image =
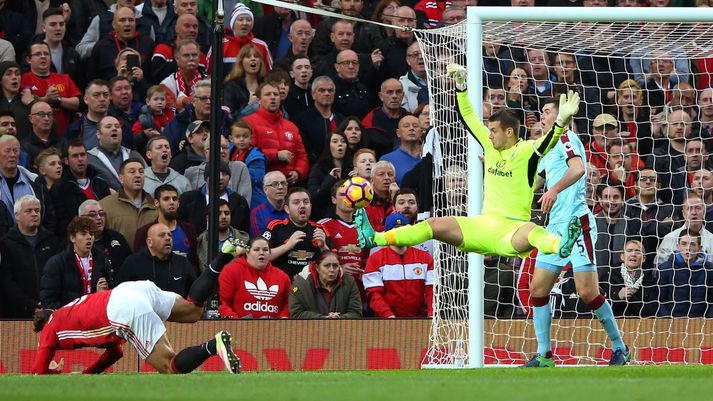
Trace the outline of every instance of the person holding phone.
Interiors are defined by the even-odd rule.
[[[143,69],[139,52],[131,48],[125,48],[118,53],[115,62],[115,67],[117,71],[117,75],[126,78],[130,83],[132,87],[132,91],[134,95],[134,99],[139,99],[143,100],[146,96],[147,91],[150,84],[145,79],[145,74]]]

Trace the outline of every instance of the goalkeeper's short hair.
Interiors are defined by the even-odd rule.
[[[500,109],[491,115],[488,119],[489,122],[499,122],[502,129],[512,128],[515,133],[519,132],[520,120],[518,116],[515,111],[508,109]]]

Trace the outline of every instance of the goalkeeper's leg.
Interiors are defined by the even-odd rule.
[[[369,248],[375,246],[414,246],[429,240],[434,239],[456,246],[460,246],[463,242],[463,234],[460,226],[454,217],[442,217],[430,218],[412,225],[403,226],[384,232],[374,232],[369,222],[364,209],[358,209],[355,214],[355,224],[358,234],[360,245],[363,248]]]
[[[562,237],[553,234],[544,228],[533,223],[522,226],[512,237],[512,247],[519,252],[527,252],[535,248],[540,252],[546,254],[552,254],[557,253],[561,257],[569,257],[575,244],[581,233],[581,224],[578,217],[572,217]]]

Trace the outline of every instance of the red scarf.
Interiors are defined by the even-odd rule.
[[[177,84],[178,93],[185,93],[187,97],[191,95],[192,86],[202,79],[201,73],[197,69],[192,80],[189,85],[186,85],[185,78],[181,75],[180,70],[173,74]]]
[[[89,268],[86,272],[82,264],[81,259],[78,254],[74,251],[75,261],[80,273],[80,275],[82,278],[82,289],[84,294],[88,294],[91,293],[92,279],[93,263],[93,259],[90,251],[88,258],[89,262]]]

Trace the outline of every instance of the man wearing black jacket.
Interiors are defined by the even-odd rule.
[[[164,224],[157,223],[149,229],[146,243],[147,247],[128,257],[120,269],[117,276],[117,285],[127,281],[149,280],[153,282],[164,291],[172,291],[184,297],[188,296],[189,289],[196,278],[192,266],[186,257],[172,253],[172,237],[170,229]]]
[[[44,309],[57,309],[82,296],[99,291],[108,289],[108,283],[104,271],[104,255],[102,251],[93,247],[94,243],[95,224],[90,217],[75,217],[69,224],[67,230],[69,235],[70,245],[61,252],[48,260],[40,282],[40,298]]]
[[[18,199],[15,203],[15,215],[17,222],[0,241],[0,253],[2,257],[0,264],[0,297],[5,317],[10,318],[30,318],[40,305],[40,281],[46,262],[59,251],[59,242],[53,233],[40,226],[41,205],[39,199],[31,195],[27,195]]]
[[[291,25],[297,18],[296,14],[288,8],[274,7],[274,12],[268,15],[257,17],[255,20],[252,33],[258,38],[266,42],[274,60],[279,59],[286,55],[291,44],[286,33],[289,32]],[[294,0],[286,0],[286,2],[294,3]]]

